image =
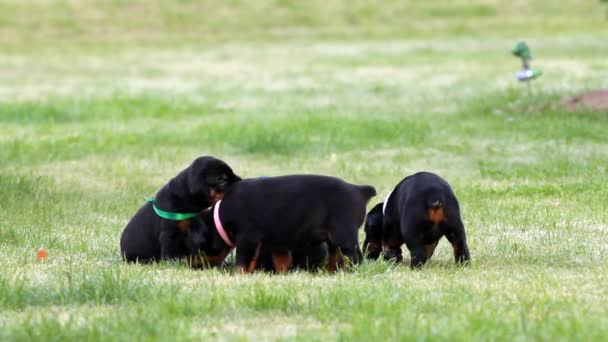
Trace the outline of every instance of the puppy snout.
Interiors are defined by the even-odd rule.
[[[224,198],[224,192],[215,187],[211,187],[209,191],[209,200],[213,203],[215,203]]]
[[[398,261],[399,261],[400,257],[398,251],[393,249],[388,250],[384,251],[384,260],[387,261],[393,260]]]
[[[376,259],[379,257],[382,250],[381,246],[377,243],[372,242],[365,246],[367,248],[364,248],[368,259]]]
[[[205,244],[206,240],[203,234],[199,234],[197,233],[195,234],[190,234],[188,241],[192,252],[196,252]]]

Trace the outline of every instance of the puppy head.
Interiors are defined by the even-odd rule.
[[[231,249],[222,239],[217,232],[213,223],[213,208],[208,208],[203,211],[190,226],[188,232],[186,241],[191,255],[201,257],[203,264],[207,264],[213,266],[219,266]]]
[[[199,253],[207,243],[209,234],[209,228],[203,221],[202,217],[198,216],[190,223],[187,233],[186,244],[190,251],[190,254],[195,255],[199,254]]]
[[[386,261],[390,261],[401,262],[403,259],[402,252],[400,248],[385,248],[384,253],[384,260]]]
[[[241,180],[239,176],[235,175],[231,168],[227,164],[221,160],[210,156],[205,156],[195,159],[189,168],[187,176],[188,187],[189,191],[193,197],[198,198],[203,201],[208,201],[210,205],[223,198],[224,193],[231,184]]]
[[[384,203],[379,203],[371,209],[366,218],[364,226],[365,238],[363,245],[363,252],[367,254],[367,258],[372,259],[377,259],[380,255],[382,251],[383,218],[382,207]]]

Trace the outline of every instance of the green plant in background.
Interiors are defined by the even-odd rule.
[[[526,42],[520,41],[515,45],[511,51],[515,56],[521,59],[522,65],[522,69],[516,73],[516,77],[519,81],[528,82],[534,79],[539,77],[543,73],[538,69],[532,69],[530,66],[530,60],[532,59],[532,55],[529,47]]]

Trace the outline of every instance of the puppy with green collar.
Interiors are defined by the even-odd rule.
[[[189,256],[190,250],[187,244],[187,237],[190,232],[191,225],[196,223],[196,219],[205,208],[222,199],[225,191],[234,183],[241,180],[226,163],[219,159],[209,156],[204,156],[196,159],[185,169],[172,179],[159,190],[154,198],[150,198],[138,211],[126,226],[121,235],[120,246],[122,257],[129,262],[140,262],[144,263],[153,261],[175,259]]]

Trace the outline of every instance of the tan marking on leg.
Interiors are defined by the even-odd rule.
[[[280,252],[276,252],[272,254],[272,258],[275,271],[278,273],[283,273],[288,272],[292,265],[292,256],[290,252],[288,251],[287,253],[283,252],[279,253]]]
[[[425,251],[426,249],[427,257],[430,258],[433,254],[435,249],[438,243],[439,242],[434,242],[436,243],[428,244],[424,245]]]
[[[261,247],[261,243],[259,242],[258,242],[253,256],[248,268],[248,273],[252,273],[254,271],[257,264],[257,259],[258,259]]]
[[[339,260],[339,253],[336,247],[336,251],[332,253],[330,252],[328,253],[328,257],[327,270],[330,272],[335,272],[337,269],[337,264]]]
[[[179,232],[185,233],[187,232],[189,228],[190,220],[183,220],[177,222],[178,228],[181,231]]]
[[[219,254],[221,255],[211,256],[207,256],[206,258],[209,265],[209,266],[214,267],[216,267],[221,266],[226,254]]]

